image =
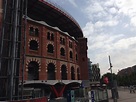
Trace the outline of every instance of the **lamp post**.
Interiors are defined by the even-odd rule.
[[[114,84],[113,77],[112,69],[113,65],[112,67],[110,56],[109,55],[109,60],[110,68],[109,69],[111,73],[111,89],[112,97],[114,102],[117,102],[117,96],[116,93],[117,95],[116,91],[117,91],[115,87],[115,82]]]
[[[110,68],[109,69],[111,73],[111,81],[113,84],[113,76],[112,69],[113,65],[112,67],[110,56],[109,55],[109,60]]]

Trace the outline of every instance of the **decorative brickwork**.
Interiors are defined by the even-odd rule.
[[[28,59],[27,57],[26,64],[26,71],[28,71],[28,67],[29,63],[33,61],[38,63],[39,67],[39,71],[41,71],[41,66],[40,59],[39,58],[29,57]]]
[[[53,64],[55,69],[53,69],[55,72],[55,79],[60,80],[61,80],[62,76],[62,65],[63,67],[63,73],[64,74],[64,70],[66,70],[67,76],[67,80],[71,80],[71,78],[75,80],[79,80],[79,74],[81,78],[86,80],[88,78],[87,75],[88,75],[86,70],[87,69],[82,67],[87,67],[87,54],[86,44],[86,40],[85,38],[81,38],[78,40],[73,39],[72,37],[68,35],[63,32],[59,31],[53,27],[51,28],[46,25],[41,24],[37,22],[31,21],[28,20],[28,24],[27,24],[29,28],[26,30],[28,30],[26,36],[27,34],[27,39],[26,41],[28,45],[28,47],[26,50],[27,59],[26,62],[26,73],[23,75],[26,75],[25,77],[26,79],[28,69],[28,66],[31,61],[34,61],[38,63],[39,67],[39,80],[47,80],[49,75],[48,69],[48,65],[52,63]],[[36,50],[30,49],[30,42],[32,41],[36,41],[38,45],[38,49]],[[33,28],[36,29],[38,29],[39,36],[37,37],[29,34],[29,33],[33,33]],[[34,27],[32,28],[32,32],[30,32],[30,27]],[[64,77],[65,76],[63,74],[63,79]],[[80,42],[80,43],[78,42],[79,40]],[[81,67],[82,69],[82,70],[80,69]],[[80,47],[85,47],[83,48]],[[83,72],[80,72],[81,71]],[[87,77],[84,77],[85,76]]]

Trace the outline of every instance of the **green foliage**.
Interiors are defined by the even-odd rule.
[[[133,73],[129,75],[117,76],[117,81],[119,86],[125,86],[136,85],[136,72],[133,72]]]
[[[113,76],[113,80],[117,80],[118,86],[125,86],[136,85],[136,72],[131,73],[133,74],[127,75],[119,76],[114,73],[110,74],[112,73],[107,73],[103,75],[101,79],[101,83],[105,83],[103,81],[103,77],[108,77],[109,83],[107,86],[110,87],[112,83],[111,84],[112,78]]]
[[[109,84],[107,86],[110,88],[112,84],[113,79],[114,80],[117,80],[117,75],[114,73],[110,74],[112,73],[107,73],[103,75],[101,79],[101,83],[103,84],[104,83],[103,80],[104,77],[107,77],[109,81]]]

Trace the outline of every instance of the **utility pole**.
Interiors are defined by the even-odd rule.
[[[113,82],[113,77],[112,73],[113,75],[112,71],[112,67],[113,67],[111,63],[110,54],[109,56],[109,62],[110,66],[109,70],[111,71],[111,75],[112,79],[111,77],[111,82]]]
[[[113,67],[111,62],[110,55],[109,56],[109,62],[110,66],[109,70],[111,71],[111,90],[113,101],[113,102],[117,102],[117,96],[115,92],[117,91],[114,84],[113,77],[112,67]]]

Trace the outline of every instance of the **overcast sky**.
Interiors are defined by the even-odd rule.
[[[109,72],[109,66],[108,57],[110,54],[113,67],[113,72],[117,73],[119,71],[118,70],[136,65],[136,0],[48,0],[56,3],[66,10],[68,12],[74,17],[81,27],[83,31],[85,37],[88,38],[88,56],[94,64],[95,63],[99,63],[102,75],[103,74]]]

